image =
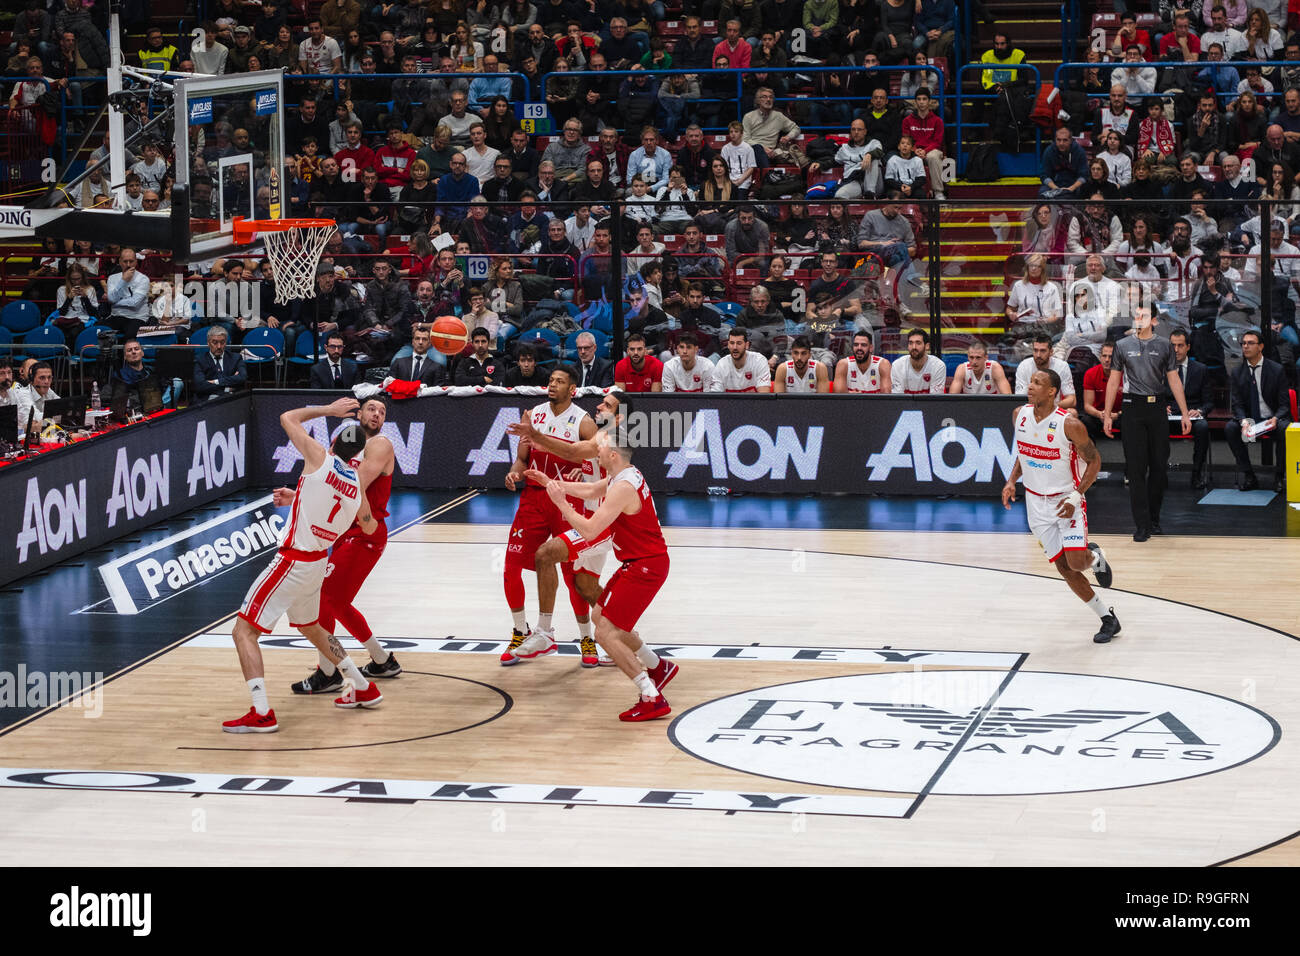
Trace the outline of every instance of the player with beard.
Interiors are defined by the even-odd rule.
[[[886,394],[891,391],[891,364],[873,353],[873,337],[870,331],[860,330],[854,334],[852,355],[837,365],[834,382],[835,393]]]
[[[824,364],[811,359],[811,341],[805,336],[797,336],[792,343],[789,360],[780,364],[777,368],[774,377],[774,391],[778,393],[829,393],[829,378]]]
[[[535,569],[535,553],[548,539],[569,530],[545,492],[545,481],[562,477],[568,464],[563,458],[521,440],[514,462],[505,479],[506,488],[513,491],[522,483],[522,492],[517,512],[509,532],[504,569],[504,590],[514,625],[510,643],[499,659],[503,667],[556,651],[550,613],[539,613],[537,631],[531,631],[524,616],[525,592],[521,572]],[[587,412],[572,402],[576,389],[576,376],[568,366],[559,366],[552,372],[548,386],[548,401],[538,405],[520,420],[541,434],[569,443],[592,439],[598,428]],[[567,562],[561,566],[579,628],[585,665],[588,648],[593,667],[597,653],[591,638],[589,608],[578,591],[572,564]],[[550,476],[545,480],[525,479],[525,472]]]
[[[618,428],[600,432],[597,442],[599,464],[610,477],[594,483],[548,481],[545,492],[582,542],[598,542],[611,534],[615,556],[622,564],[603,590],[599,603],[601,613],[596,632],[597,641],[638,689],[638,701],[618,718],[630,722],[654,720],[672,712],[661,691],[679,670],[674,662],[659,657],[644,644],[634,628],[666,580],[669,570],[669,556],[648,485],[639,470],[630,464],[631,450],[626,429]],[[569,496],[602,501],[594,513],[580,515]],[[545,476],[530,470],[527,474],[532,481]]]
[[[1015,500],[1016,481],[1023,477],[1029,524],[1053,564],[1075,594],[1101,619],[1101,628],[1094,637],[1095,643],[1108,643],[1121,629],[1113,608],[1107,609],[1082,573],[1092,569],[1101,588],[1110,588],[1114,574],[1099,546],[1087,540],[1087,510],[1083,496],[1098,476],[1102,459],[1088,435],[1086,426],[1073,413],[1056,406],[1061,383],[1060,375],[1050,370],[1033,372],[1028,387],[1028,404],[1017,409],[1013,417],[1017,457],[1002,493],[1002,503],[1007,510]]]
[[[403,670],[394,657],[375,639],[366,619],[354,605],[356,594],[384,553],[388,536],[386,521],[395,465],[395,454],[391,441],[380,433],[386,419],[386,402],[380,396],[365,399],[358,411],[358,421],[366,437],[366,446],[350,463],[358,471],[376,527],[369,535],[355,523],[335,542],[331,551],[321,592],[320,625],[331,634],[336,634],[336,621],[366,647],[372,660],[361,669],[366,678],[396,678]],[[320,663],[312,675],[291,685],[293,693],[309,695],[333,692],[342,689],[343,677],[325,655],[318,652]],[[295,492],[283,487],[274,491],[274,503],[278,508],[292,505]]]
[[[913,328],[907,334],[908,354],[895,360],[891,368],[891,386],[893,394],[944,394],[947,377],[946,366],[942,359],[927,353],[929,334],[921,329]]]
[[[732,327],[728,333],[727,342],[728,357],[720,358],[714,369],[714,380],[726,393],[770,392],[771,372],[767,360],[758,353],[749,351],[749,334],[747,329]]]
[[[968,347],[968,361],[957,366],[950,389],[950,394],[982,395],[1001,394],[1012,394],[1011,385],[1001,365],[997,363],[988,361],[987,346],[980,341],[973,341]]]
[[[663,363],[657,358],[647,354],[646,338],[642,333],[632,332],[626,340],[626,356],[615,365],[614,375],[616,388],[626,392],[658,392],[662,390]]]
[[[595,623],[599,612],[594,607],[601,597],[600,576],[612,546],[608,536],[589,545],[569,528],[564,535],[553,537],[535,551],[534,562],[537,577],[539,614],[548,619],[553,612],[559,580],[556,567],[571,560],[578,594],[593,608],[590,617]],[[521,438],[532,447],[579,465],[565,475],[566,480],[593,483],[608,478],[599,464],[595,437],[570,443],[542,433],[530,423],[520,422],[507,427],[508,432]],[[623,394],[615,390],[605,395],[595,413],[595,424],[602,430],[626,419],[620,412]],[[584,618],[579,618],[581,659],[582,666],[612,665],[614,660],[603,654],[599,655]],[[551,652],[545,645],[546,638],[535,636],[524,640],[515,653],[527,656],[540,647],[539,655]],[[599,508],[599,499],[585,502],[585,512],[590,514]],[[579,556],[575,560],[570,558],[571,551]]]

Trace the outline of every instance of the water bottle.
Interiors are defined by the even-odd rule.
[[[730,488],[719,486],[710,486],[706,489],[709,496],[728,496],[730,493]]]
[[[100,392],[97,380],[93,380],[92,384],[91,403],[94,410],[101,410],[102,406]]]

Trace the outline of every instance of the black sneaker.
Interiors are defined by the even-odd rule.
[[[1121,630],[1121,626],[1115,613],[1112,607],[1110,613],[1104,616],[1101,621],[1101,627],[1093,639],[1095,643],[1109,643],[1111,639],[1119,634]]]
[[[371,660],[361,670],[364,676],[373,679],[387,679],[396,678],[402,671],[402,667],[396,660],[395,654],[390,654],[387,661],[383,665]]]
[[[1107,589],[1111,587],[1113,576],[1113,570],[1109,565],[1100,547],[1095,543],[1088,543],[1088,550],[1098,556],[1100,562],[1092,568],[1098,586]]]
[[[318,667],[307,679],[291,684],[292,693],[303,695],[311,695],[337,692],[343,689],[344,681],[342,674],[337,669],[333,675],[328,676]]]

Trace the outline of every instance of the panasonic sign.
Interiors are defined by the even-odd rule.
[[[276,548],[285,519],[272,508],[272,497],[267,496],[229,513],[135,551],[99,568],[117,614],[137,614],[178,594],[198,586],[206,580]]]

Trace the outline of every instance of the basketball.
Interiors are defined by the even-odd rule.
[[[454,316],[441,316],[434,321],[431,327],[431,345],[441,353],[448,355],[456,355],[464,349],[469,340],[468,332],[464,323],[458,318]]]

